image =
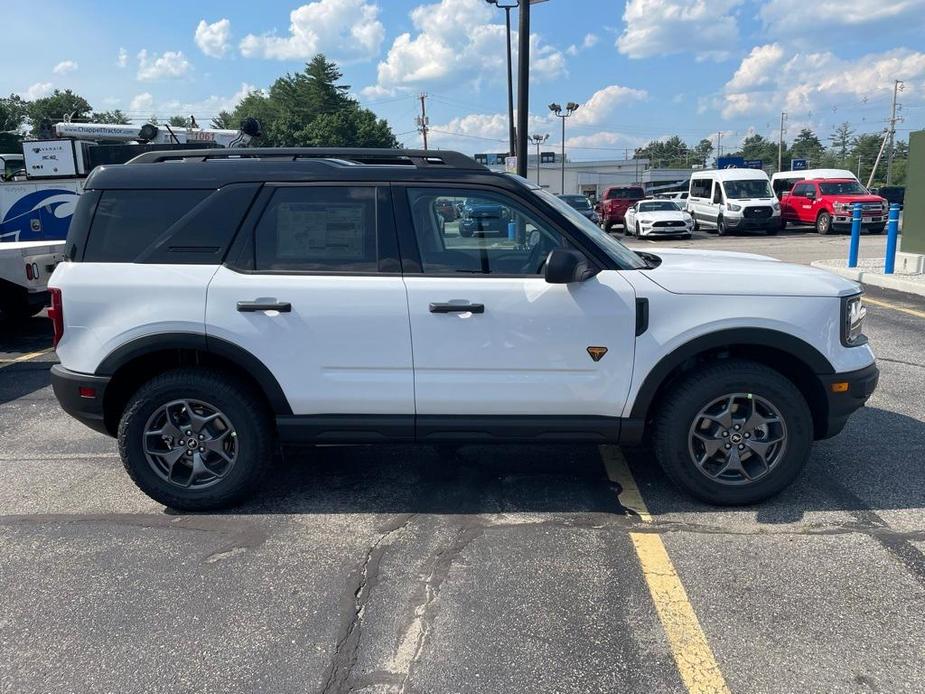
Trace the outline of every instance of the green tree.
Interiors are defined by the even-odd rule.
[[[184,116],[178,115],[172,115],[168,120],[167,124],[174,128],[185,128],[189,127],[190,122],[189,118]]]
[[[227,114],[234,129],[245,117],[253,117],[260,121],[264,134],[261,144],[268,146],[326,146],[397,147],[398,143],[386,121],[378,118],[370,111],[361,107],[348,93],[350,87],[339,83],[343,75],[336,65],[320,54],[315,56],[302,72],[278,77],[267,92],[252,91],[238,104],[233,114]],[[223,122],[229,122],[223,114]]]
[[[745,159],[754,160],[761,160],[765,166],[772,166],[776,168],[778,153],[778,144],[769,140],[760,134],[756,133],[745,138],[742,143],[741,154]],[[789,153],[785,150],[784,154],[785,168],[789,167]]]
[[[692,164],[697,163],[705,166],[707,160],[713,152],[714,147],[710,139],[704,138],[693,148],[691,159]]]
[[[27,108],[28,102],[24,101],[18,94],[12,94],[7,98],[0,98],[0,132],[18,132],[22,127],[27,114]]]
[[[859,179],[866,184],[875,161],[880,150],[883,139],[883,133],[866,133],[858,136],[853,139],[850,153],[851,169],[860,171]],[[877,170],[877,174],[874,178],[875,184],[881,181],[885,176],[886,169],[885,160],[882,156]],[[857,166],[860,157],[860,167]]]
[[[211,119],[210,127],[218,129],[237,129],[239,124],[236,123],[232,114],[223,110],[215,117]]]
[[[853,135],[855,131],[851,128],[849,122],[844,122],[835,128],[829,138],[833,152],[839,164],[843,167],[848,157]]]
[[[825,149],[815,132],[807,128],[803,128],[790,146],[790,152],[791,158],[807,159],[812,167],[818,166],[821,162]]]
[[[120,125],[126,125],[130,124],[130,120],[119,108],[112,111],[98,112],[93,112],[90,117],[91,122]]]
[[[690,164],[691,156],[690,148],[683,142],[679,136],[675,135],[663,140],[652,141],[645,146],[636,150],[633,158],[646,158],[651,161],[653,167],[664,167],[668,168],[685,167]]]
[[[63,121],[65,117],[69,117],[73,120],[88,119],[93,109],[85,99],[69,89],[62,91],[56,89],[51,95],[29,102],[26,108],[27,115],[31,125],[33,135],[38,136],[42,130],[43,123],[52,124]]]

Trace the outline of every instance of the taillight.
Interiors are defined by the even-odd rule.
[[[34,279],[33,272],[33,267],[31,263],[26,263],[25,267],[25,271],[26,277],[28,281],[32,281]]]
[[[57,346],[63,335],[64,328],[63,317],[62,294],[60,288],[49,288],[48,290],[50,295],[51,305],[47,312],[49,319],[51,319],[53,327],[53,348]]]

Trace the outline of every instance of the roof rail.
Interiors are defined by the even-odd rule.
[[[338,159],[362,164],[385,165],[412,165],[419,168],[438,167],[485,171],[485,167],[466,155],[453,151],[361,148],[221,148],[190,150],[171,150],[146,152],[130,160],[127,164],[156,163],[181,160],[202,162],[213,159],[287,159],[293,161],[301,159]]]

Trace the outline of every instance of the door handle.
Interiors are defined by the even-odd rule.
[[[246,301],[239,301],[237,304],[237,311],[244,312],[277,311],[283,313],[291,312],[291,303],[287,302],[272,302]]]
[[[430,303],[429,308],[429,312],[434,313],[441,314],[459,312],[459,313],[468,312],[476,314],[482,314],[486,311],[484,304],[478,303]]]

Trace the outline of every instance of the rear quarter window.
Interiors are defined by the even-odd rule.
[[[85,262],[132,262],[176,222],[213,192],[209,190],[115,190],[102,192],[94,214],[83,258]]]

